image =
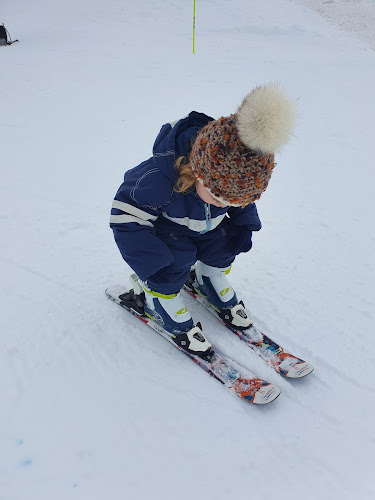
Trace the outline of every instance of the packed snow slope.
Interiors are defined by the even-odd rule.
[[[374,498],[375,406],[374,301],[374,168],[373,161],[375,54],[370,45],[352,33],[342,31],[302,4],[285,0],[197,0],[196,53],[192,53],[192,2],[49,0],[1,0],[0,20],[20,42],[0,49],[0,110],[1,212],[0,283],[1,331],[0,366],[0,500],[231,499],[369,500]],[[254,237],[253,251],[238,258],[230,277],[258,326],[290,350],[315,365],[315,373],[294,383],[282,379],[189,299],[187,304],[211,341],[241,365],[282,388],[281,397],[267,407],[255,407],[233,397],[176,349],[104,297],[104,288],[114,283],[126,283],[130,271],[118,252],[108,225],[111,203],[125,171],[150,156],[153,142],[162,124],[196,110],[215,116],[231,114],[251,87],[278,80],[298,103],[299,115],[295,136],[279,158],[270,186],[257,206],[264,226]]]
[[[375,11],[374,0],[293,0],[312,9],[320,14],[330,23],[342,30],[350,32],[366,42],[372,49],[375,49]]]

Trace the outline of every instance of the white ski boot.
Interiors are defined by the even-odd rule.
[[[133,292],[134,296],[133,301],[137,297],[143,301],[144,314],[162,326],[171,336],[174,342],[184,350],[205,360],[210,360],[213,354],[211,343],[207,340],[203,334],[201,324],[194,325],[193,319],[186,307],[181,300],[180,294],[176,294],[166,295],[155,292],[148,287],[147,283],[143,282],[135,275],[131,275],[130,280],[133,285]]]
[[[241,331],[248,328],[253,324],[246,310],[242,301],[238,301],[236,294],[226,276],[230,273],[231,268],[218,268],[207,265],[200,261],[198,261],[195,268],[195,279],[193,286],[198,293],[206,297],[222,319]]]

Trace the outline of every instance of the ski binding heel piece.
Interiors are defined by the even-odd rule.
[[[144,315],[144,310],[145,294],[142,287],[136,274],[131,274],[129,279],[133,287],[132,289],[122,294],[118,297],[120,304],[129,310],[132,310],[136,313],[142,316]]]
[[[144,291],[139,277],[134,273],[129,276],[129,280],[134,291],[135,295],[140,295],[144,294]]]
[[[145,297],[144,293],[136,295],[133,289],[131,290],[123,294],[119,295],[118,300],[119,298],[119,304],[131,311],[133,311],[142,317],[144,314],[144,305]]]

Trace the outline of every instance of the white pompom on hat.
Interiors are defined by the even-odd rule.
[[[294,103],[285,94],[278,84],[269,84],[256,88],[245,97],[236,114],[236,122],[239,136],[243,143],[252,150],[256,150],[266,153],[277,153],[290,139],[293,129],[296,115]]]

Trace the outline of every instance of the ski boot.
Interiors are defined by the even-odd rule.
[[[213,354],[210,344],[203,334],[201,324],[194,325],[193,319],[181,299],[179,294],[166,295],[155,292],[148,287],[146,283],[141,281],[134,273],[130,278],[133,288],[129,293],[129,298],[135,306],[131,305],[139,314],[144,315],[155,321],[162,326],[171,337],[176,344],[189,353],[209,361]]]
[[[236,329],[243,330],[250,328],[253,324],[246,310],[242,301],[238,301],[237,296],[227,278],[231,268],[218,268],[209,266],[198,260],[194,271],[191,274],[190,281],[193,277],[193,287],[197,293],[207,298],[220,317],[227,323],[231,325]]]

